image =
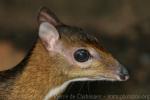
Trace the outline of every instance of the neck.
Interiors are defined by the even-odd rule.
[[[44,98],[47,98],[46,94],[50,91],[52,91],[50,96],[48,96],[48,97],[52,98],[51,97],[59,94],[63,91],[65,87],[61,87],[61,84],[62,84],[66,81],[67,77],[61,73],[61,68],[58,68],[59,65],[62,65],[63,61],[61,64],[61,62],[59,63],[56,56],[54,57],[50,56],[43,46],[40,40],[39,42],[39,39],[29,59],[29,61],[27,65],[20,76],[15,80],[15,83],[13,88],[11,92],[12,93],[10,97],[12,99],[17,100],[26,98],[28,100],[34,99],[38,100],[42,100]],[[61,88],[62,89],[58,89],[60,86]],[[44,99],[46,100],[48,99]]]

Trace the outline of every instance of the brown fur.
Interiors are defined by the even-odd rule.
[[[79,31],[75,27],[75,31],[72,26],[71,28],[66,26],[62,26],[62,27],[58,27],[59,32],[61,35],[61,41],[62,41],[65,48],[69,50],[73,47],[79,47],[83,46],[87,48],[93,48],[101,55],[101,59],[100,60],[96,60],[92,62],[91,67],[84,70],[79,67],[76,66],[78,65],[71,65],[66,61],[62,55],[58,54],[49,53],[44,47],[41,41],[39,40],[38,40],[29,57],[25,66],[23,66],[17,65],[19,66],[16,75],[9,75],[9,82],[4,84],[9,84],[9,86],[6,86],[5,91],[0,91],[0,96],[6,97],[9,100],[42,100],[48,92],[48,91],[57,86],[59,86],[66,81],[72,79],[80,77],[94,77],[98,75],[102,75],[102,76],[110,78],[115,79],[114,73],[119,66],[117,68],[116,63],[117,63],[115,59],[108,53],[102,50],[101,51],[101,46],[98,46],[97,40],[93,37],[89,35],[89,36],[84,35],[83,32],[85,31]],[[4,75],[7,76],[7,73],[4,73]],[[73,37],[70,40],[69,37]],[[63,27],[63,31],[61,28]],[[0,82],[0,86],[2,85]],[[81,37],[79,38],[76,37]]]
[[[9,80],[13,77],[11,81],[8,82],[10,83],[6,83],[4,84],[9,84],[11,85],[7,87],[8,91],[7,93],[6,89],[4,92],[0,91],[1,96],[2,94],[6,95],[7,99],[10,100],[42,100],[48,92],[48,91],[57,86],[59,86],[66,81],[70,79],[81,77],[94,77],[98,75],[101,75],[106,77],[109,76],[109,78],[116,78],[113,76],[114,72],[117,68],[116,64],[116,60],[109,54],[103,51],[103,49],[101,52],[101,48],[96,41],[95,37],[83,35],[83,31],[79,31],[75,27],[75,31],[72,26],[72,28],[65,26],[65,29],[64,26],[57,28],[62,37],[61,38],[61,42],[62,40],[64,45],[66,49],[66,50],[73,47],[84,46],[87,48],[91,47],[98,51],[99,52],[101,56],[101,61],[94,61],[91,66],[91,67],[84,70],[79,67],[74,66],[76,65],[71,65],[66,61],[62,55],[58,54],[49,53],[44,47],[41,41],[39,40],[38,40],[29,57],[25,66],[21,66],[19,65],[20,70],[17,71],[19,71],[14,77],[12,76],[10,74]],[[70,40],[69,37],[73,37]],[[107,66],[111,66],[112,67],[107,67]],[[63,27],[63,31],[61,28]],[[7,76],[5,72],[4,75],[6,75]],[[76,38],[79,37],[81,38]]]
[[[49,90],[53,88],[62,84],[65,80],[65,75],[62,75],[62,74],[59,67],[57,66],[59,62],[58,61],[55,57],[50,58],[47,53],[47,52],[44,48],[40,41],[38,41],[33,51],[26,68],[25,68],[23,72],[15,81],[15,83],[12,89],[11,94],[8,98],[8,99],[13,100],[42,100],[48,91]],[[52,62],[54,63],[51,63]]]
[[[3,100],[43,100],[43,99],[50,90],[56,87],[61,85],[65,82],[69,80],[80,78],[87,78],[99,80],[104,78],[108,80],[127,80],[127,76],[128,74],[126,70],[119,63],[116,59],[115,59],[107,52],[102,48],[98,39],[93,35],[79,28],[75,27],[68,26],[61,23],[60,23],[58,19],[54,18],[55,16],[46,9],[48,8],[43,8],[43,12],[42,10],[39,16],[40,22],[41,23],[46,21],[54,25],[60,36],[59,35],[59,40],[56,41],[60,43],[61,43],[62,49],[61,47],[62,52],[48,51],[45,47],[45,43],[43,46],[43,41],[42,41],[38,39],[35,45],[31,51],[32,51],[26,60],[22,63],[12,69],[2,72],[0,72],[0,99]],[[89,51],[91,51],[90,52],[92,56],[92,62],[88,63],[86,66],[86,68],[82,68],[83,65],[72,60],[68,57],[74,57],[71,55],[73,51],[74,53],[74,48],[79,48],[83,47]],[[120,78],[120,73],[126,79],[118,79],[119,76]],[[74,63],[69,63],[71,62],[69,61],[74,61]],[[51,16],[46,13],[52,14],[52,16]],[[54,100],[57,98],[51,98],[51,100],[54,99]],[[125,73],[120,72],[124,70],[124,72]]]

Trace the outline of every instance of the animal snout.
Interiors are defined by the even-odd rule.
[[[128,71],[124,66],[120,65],[120,67],[118,71],[117,70],[118,77],[120,81],[125,81],[129,79],[129,75]]]

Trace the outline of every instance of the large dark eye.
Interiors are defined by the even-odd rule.
[[[83,49],[77,49],[79,50],[75,51],[74,56],[75,60],[79,62],[84,62],[89,60],[90,56],[90,54],[87,50]]]

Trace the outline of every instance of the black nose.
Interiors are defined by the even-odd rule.
[[[118,72],[119,77],[121,81],[125,81],[129,79],[129,74],[126,68],[121,65]]]

